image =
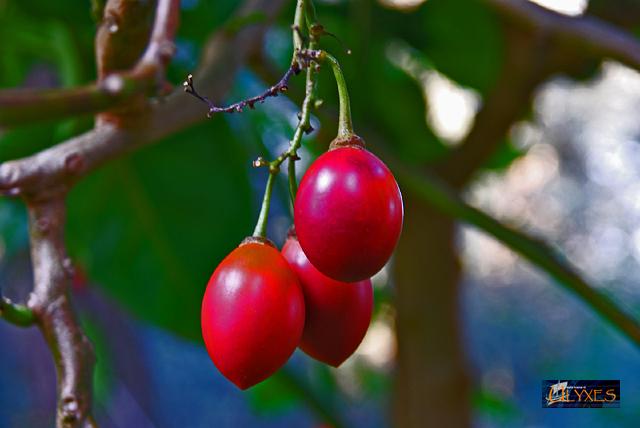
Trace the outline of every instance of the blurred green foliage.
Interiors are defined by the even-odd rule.
[[[195,340],[200,338],[199,318],[201,297],[213,267],[250,232],[252,218],[251,196],[243,146],[237,142],[222,117],[191,128],[157,144],[112,163],[79,183],[70,194],[67,233],[69,251],[80,264],[86,268],[92,280],[105,286],[109,292],[140,317]]]
[[[222,258],[252,231],[262,179],[257,186],[251,182],[250,163],[257,155],[268,155],[275,147],[263,135],[274,132],[287,138],[291,135],[293,114],[286,108],[273,109],[271,100],[255,112],[248,112],[239,117],[217,117],[103,167],[79,183],[68,198],[67,244],[72,257],[88,274],[89,278],[140,318],[190,339],[200,339],[199,317],[201,297],[210,274]],[[350,88],[356,131],[381,137],[396,154],[414,165],[435,162],[450,151],[425,121],[425,101],[420,81],[390,59],[399,49],[427,70],[436,70],[459,84],[486,95],[496,79],[501,65],[504,37],[494,15],[479,0],[431,0],[412,14],[386,8],[373,1],[317,2],[318,17],[328,31],[336,34],[354,53],[347,56],[341,43],[326,37],[322,45],[340,59]],[[90,82],[95,76],[93,41],[95,29],[90,2],[65,1],[7,0],[0,3],[0,88],[24,86],[70,86]],[[230,31],[263,19],[259,16],[229,21],[241,1],[182,1],[181,23],[176,42],[178,51],[169,71],[169,79],[178,85],[196,66],[209,34],[226,23]],[[91,118],[76,118],[60,122],[45,122],[0,132],[0,161],[27,156],[90,128]],[[267,36],[265,58],[275,78],[287,68],[290,58],[290,25],[293,14],[293,1]],[[253,407],[263,412],[278,411],[294,404],[299,394],[291,391],[291,381],[279,375],[251,390]],[[0,227],[8,255],[27,247],[25,212],[20,204],[2,199],[0,203]],[[331,72],[321,72],[318,91],[325,104],[315,115],[322,120],[320,136],[334,135],[337,115],[337,95]],[[360,365],[356,369],[366,393],[375,396],[390,388],[386,374]],[[308,377],[322,396],[332,396],[337,387],[329,369],[312,363]],[[520,153],[506,141],[487,167],[504,168]],[[259,78],[242,79],[232,95],[247,96]],[[291,101],[300,103],[303,77],[292,80]],[[304,156],[313,155],[330,143],[324,140],[308,143]],[[98,396],[109,386],[105,370],[98,367]],[[384,291],[376,294],[376,308],[391,300],[391,293]],[[93,327],[89,333],[101,352],[100,332]],[[278,189],[283,202],[288,199],[284,181]],[[496,408],[486,396],[478,404]]]

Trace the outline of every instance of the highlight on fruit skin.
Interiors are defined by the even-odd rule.
[[[248,238],[221,262],[209,280],[202,303],[201,320],[202,333],[207,350],[214,364],[223,375],[241,389],[246,389],[266,379],[285,364],[298,345],[302,334],[305,317],[304,299],[298,279],[286,260],[268,240],[256,238]]]
[[[401,232],[404,215],[402,197],[397,183],[392,173],[382,161],[359,144],[337,145],[316,159],[308,169],[300,183],[294,206],[294,221],[299,241],[305,253],[313,265],[324,274],[339,281],[354,282],[371,278],[386,264],[395,249]]]
[[[290,232],[281,252],[298,276],[304,294],[306,315],[305,325],[299,348],[315,359],[335,367],[339,366],[354,353],[364,338],[370,323],[373,307],[373,287],[370,279],[352,283],[341,282],[330,278],[318,271],[306,257],[294,232]]]

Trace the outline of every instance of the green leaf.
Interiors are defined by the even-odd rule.
[[[249,161],[223,119],[219,118],[188,130],[162,142],[112,163],[80,182],[70,195],[67,234],[69,249],[87,270],[92,279],[139,317],[189,338],[200,339],[199,315],[202,295],[209,277],[219,262],[249,234],[255,214],[251,202],[251,191],[247,176]]]
[[[474,88],[484,96],[496,80],[504,57],[504,37],[498,17],[481,0],[430,0],[419,10],[424,18],[424,32],[421,40],[415,41],[434,64],[438,70],[463,86]]]

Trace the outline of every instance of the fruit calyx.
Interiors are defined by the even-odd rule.
[[[356,134],[351,134],[346,136],[338,136],[331,142],[328,150],[330,151],[336,149],[344,147],[348,147],[359,148],[364,149],[366,146],[364,140]]]
[[[295,226],[293,223],[289,228],[287,233],[286,238],[287,239],[291,238],[292,239],[298,240],[297,234],[296,231]]]
[[[247,236],[239,245],[239,247],[249,244],[258,244],[270,246],[274,248],[276,248],[275,244],[269,239],[265,237],[255,236]]]

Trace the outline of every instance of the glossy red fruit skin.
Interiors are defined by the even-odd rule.
[[[334,279],[347,282],[354,282],[370,278],[382,268],[391,256],[399,238],[403,220],[403,206],[401,193],[393,175],[383,162],[370,152],[358,146],[345,146],[330,150],[322,155],[309,167],[300,184],[295,201],[294,220],[298,238],[305,253],[314,266],[324,274]]]
[[[215,365],[223,375],[241,389],[246,389],[264,380],[285,364],[299,343],[304,325],[305,313],[303,294],[297,277],[285,259],[271,243],[245,242],[228,255],[216,269],[210,279],[202,302],[201,321],[202,333],[207,350]]]
[[[347,283],[334,280],[324,275],[314,267],[305,255],[296,237],[290,235],[281,252],[299,278],[304,296],[306,309],[306,318],[302,339],[299,346],[306,354],[327,364],[337,367],[353,354],[363,339],[370,323],[373,307],[373,287],[369,279],[353,283]]]

